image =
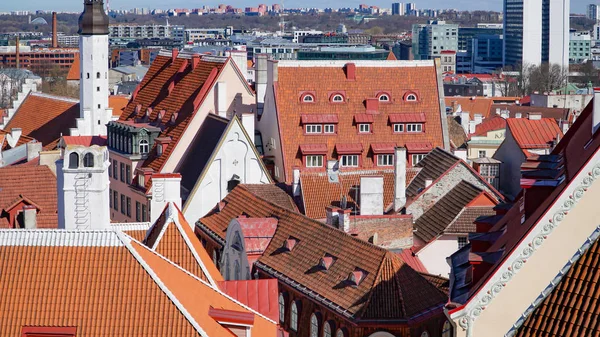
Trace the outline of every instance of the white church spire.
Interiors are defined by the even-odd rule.
[[[109,19],[104,10],[103,0],[84,0],[84,10],[79,19],[80,49],[80,115],[78,119],[76,128],[70,130],[72,136],[106,136],[106,124],[112,120],[112,110],[108,104],[109,89],[108,80],[109,47],[108,28]]]

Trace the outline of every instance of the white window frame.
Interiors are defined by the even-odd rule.
[[[279,319],[281,323],[284,323],[285,321],[285,298],[282,292],[279,295]]]
[[[328,134],[332,134],[335,133],[335,124],[325,124],[323,127],[323,129],[324,133]]]
[[[378,98],[379,101],[382,102],[390,102],[390,96],[387,94],[381,94]]]
[[[362,124],[358,124],[359,129],[359,133],[370,133],[371,131],[371,124],[367,123],[360,123]]]
[[[314,96],[311,94],[305,94],[302,99],[303,102],[306,102],[311,103],[315,101]]]
[[[147,140],[143,139],[139,141],[139,153],[142,154],[147,154],[149,151],[149,143]]]
[[[359,156],[357,155],[352,154],[348,155],[342,155],[340,159],[340,165],[343,167],[359,167]]]
[[[421,123],[415,123],[411,124],[406,124],[406,132],[413,133],[418,133],[423,132],[423,124]]]
[[[400,133],[404,132],[404,124],[399,123],[395,123],[394,125],[393,123],[394,132],[396,133]]]
[[[332,98],[332,102],[336,103],[340,103],[344,102],[344,98],[343,95],[339,94],[335,94]]]
[[[418,100],[417,96],[414,94],[410,94],[406,96],[406,101],[408,101],[413,102]]]
[[[377,155],[377,166],[393,166],[394,160],[394,154],[381,154]]]
[[[321,124],[307,124],[305,127],[306,133],[309,134],[318,134],[322,133],[323,127]]]
[[[486,156],[486,151],[484,150],[478,150],[478,158],[485,158]],[[483,153],[483,157],[482,155]]]
[[[418,164],[426,155],[427,154],[412,154],[412,165],[414,166]]]
[[[307,168],[314,168],[323,167],[323,155],[307,155],[305,159]]]
[[[298,311],[296,302],[292,302],[291,306],[290,319],[290,329],[294,331],[298,331]]]

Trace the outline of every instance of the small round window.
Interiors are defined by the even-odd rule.
[[[414,94],[408,94],[406,97],[406,101],[417,101],[417,96]]]
[[[385,94],[381,94],[379,97],[379,101],[384,102],[389,102],[390,100],[390,99],[389,95]]]
[[[343,96],[341,94],[337,94],[332,97],[332,102],[343,102],[344,100]]]
[[[307,94],[303,96],[302,101],[305,102],[314,102],[314,96],[310,94]]]

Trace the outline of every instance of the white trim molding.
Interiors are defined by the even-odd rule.
[[[467,331],[467,337],[472,336],[473,325],[475,321],[492,301],[524,266],[527,261],[540,247],[565,218],[570,210],[574,208],[583,197],[588,189],[600,176],[600,152],[596,152],[562,193],[521,242],[515,248],[491,277],[465,305],[462,309],[450,314],[450,318],[458,323],[461,328]]]

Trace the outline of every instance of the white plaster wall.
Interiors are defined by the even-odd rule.
[[[147,206],[148,214],[149,214],[149,206],[147,197],[145,195],[145,191],[134,190],[128,183],[120,181],[120,163],[124,163],[127,165],[131,165],[131,175],[132,183],[135,184],[133,177],[137,168],[144,161],[132,161],[128,158],[114,151],[110,151],[111,166],[110,187],[113,191],[117,191],[119,195],[118,199],[119,209],[115,211],[113,206],[110,211],[112,221],[123,222],[136,222],[136,202]],[[131,198],[131,216],[129,217],[125,214],[121,214],[120,195],[123,194]],[[112,175],[112,168],[113,170],[112,159],[117,160],[117,170],[119,175],[117,180]],[[141,205],[140,207],[140,213],[141,211]],[[149,215],[148,215],[147,219],[149,219]],[[140,220],[142,219],[140,215]]]
[[[569,63],[570,21],[570,0],[550,0],[550,30],[549,53],[549,63],[561,65],[564,69],[568,69]]]
[[[109,93],[108,68],[108,35],[96,35],[86,36],[82,35],[80,38],[80,46],[81,50],[80,57],[81,70],[80,91],[80,118],[85,118],[86,122],[80,128],[78,124],[79,135],[106,135],[106,125],[110,120],[112,113],[107,111],[109,107],[108,100]],[[97,78],[97,73],[100,73],[100,78]]]
[[[542,0],[523,0],[523,41],[522,64],[537,65],[541,63],[542,53]]]
[[[446,258],[458,250],[458,237],[453,235],[442,235],[437,239],[430,243],[419,251],[416,255],[417,255],[427,270],[430,274],[439,275],[445,277],[449,277],[450,267],[446,260]]]
[[[500,181],[499,186],[501,191],[506,195],[512,197],[516,196],[521,189],[520,184],[520,177],[521,179],[520,168],[521,164],[525,161],[525,156],[520,148],[517,144],[509,129],[507,127],[505,140],[497,150],[493,157],[493,158],[501,161],[502,163],[500,167]]]
[[[259,159],[256,155],[252,147],[252,142],[243,134],[241,123],[237,122],[232,124],[229,131],[222,140],[221,147],[214,150],[217,151],[207,169],[205,168],[206,174],[195,185],[194,190],[190,195],[184,208],[184,215],[187,221],[192,225],[216,206],[228,193],[227,189],[228,181],[232,179],[235,175],[239,177],[240,183],[245,184],[265,184],[269,183],[268,173],[262,167]]]

